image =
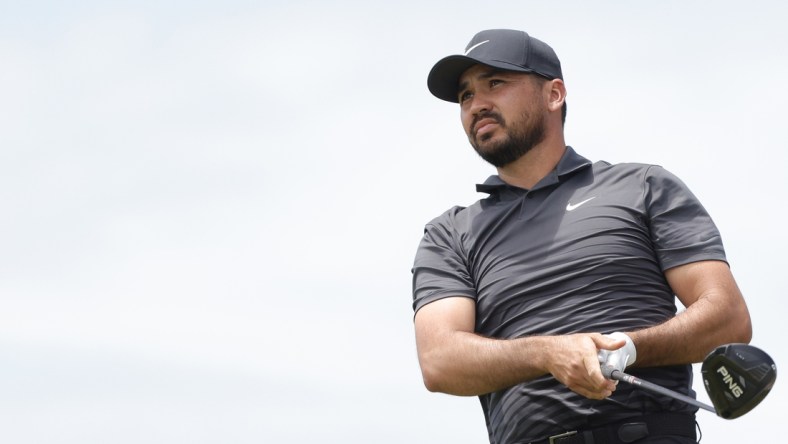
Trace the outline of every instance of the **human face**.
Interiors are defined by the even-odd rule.
[[[499,70],[481,65],[475,65],[460,76],[458,98],[461,108],[461,120],[470,143],[482,158],[496,167],[503,167],[518,159],[544,140],[547,109],[545,104],[541,99],[541,82],[537,82],[530,74]]]

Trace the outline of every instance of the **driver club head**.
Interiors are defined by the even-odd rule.
[[[751,410],[763,400],[772,388],[776,379],[776,365],[769,355],[756,347],[745,344],[726,344],[715,349],[704,360],[701,367],[701,374],[705,388],[718,415],[726,419],[733,419],[743,415]]]

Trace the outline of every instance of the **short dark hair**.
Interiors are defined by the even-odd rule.
[[[567,104],[565,99],[563,106],[562,107],[562,126],[565,126],[565,122],[567,113]]]

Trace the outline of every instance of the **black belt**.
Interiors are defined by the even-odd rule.
[[[684,414],[666,413],[631,418],[597,428],[564,432],[530,444],[626,444],[634,442],[647,436],[674,435],[696,439],[696,430],[694,416]]]

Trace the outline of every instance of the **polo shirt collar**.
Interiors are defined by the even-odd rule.
[[[561,179],[591,165],[591,161],[576,153],[572,147],[567,146],[564,154],[554,170],[535,185],[533,189],[538,189],[560,182]],[[491,175],[484,183],[475,185],[477,192],[482,192],[490,194],[497,193],[512,186],[506,183],[497,175]]]

